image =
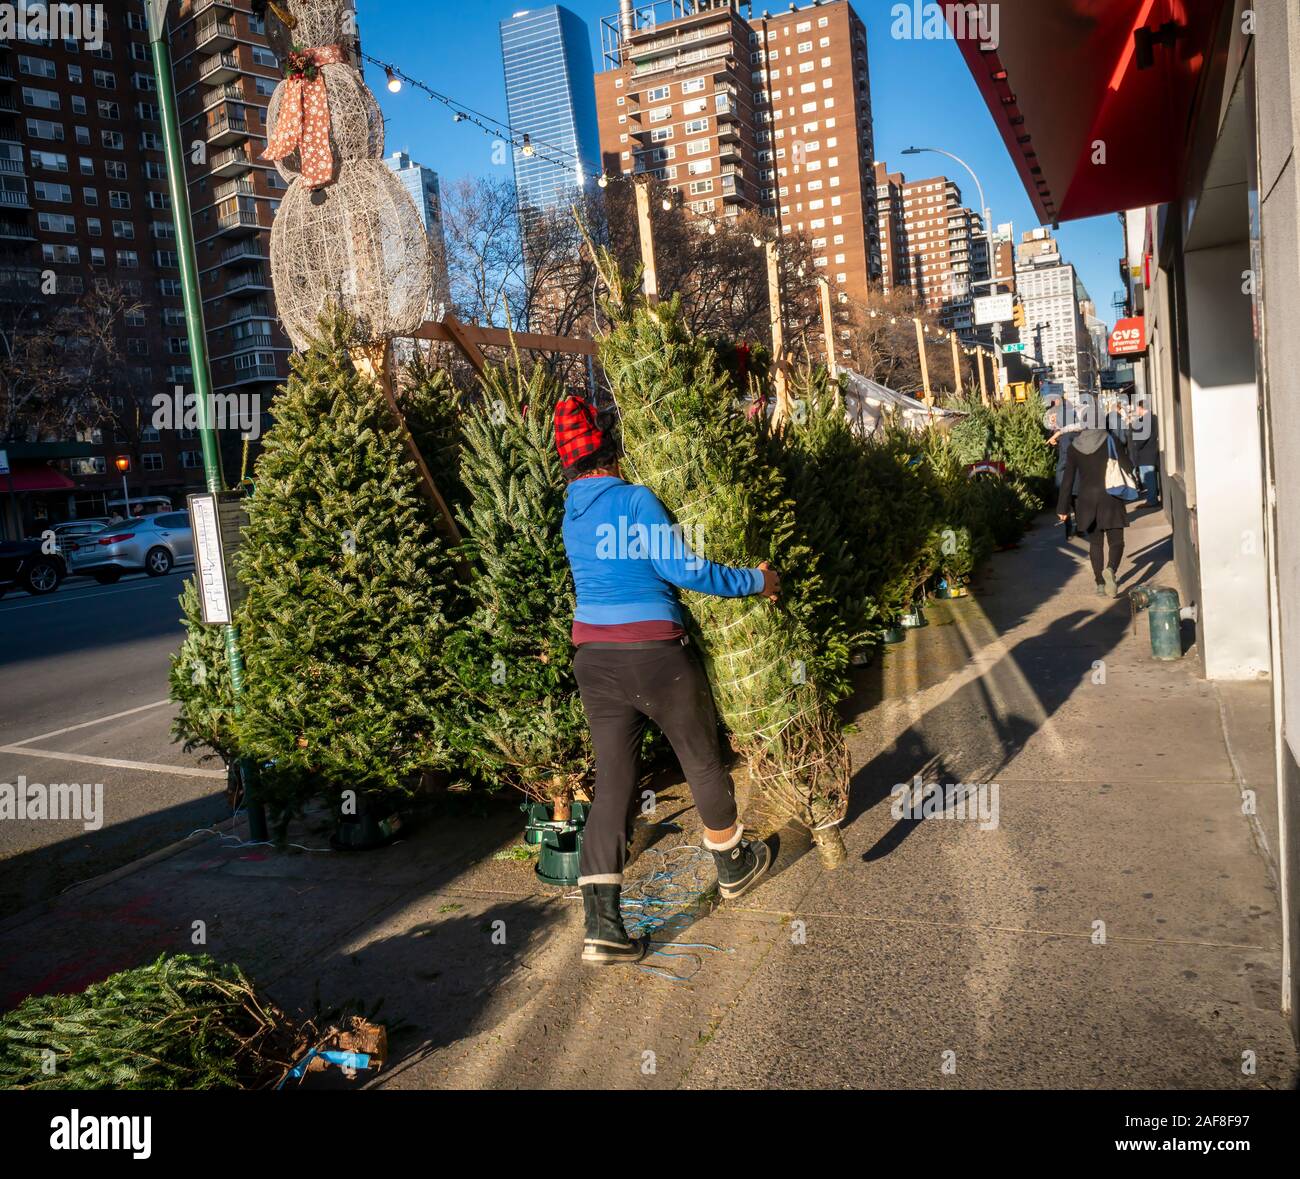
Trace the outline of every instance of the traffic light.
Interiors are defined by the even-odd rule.
[[[1015,328],[1022,329],[1026,326],[1026,321],[1025,308],[1022,302],[1017,301],[1013,307],[1013,323]]]

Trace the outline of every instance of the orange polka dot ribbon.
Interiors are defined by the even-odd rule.
[[[297,150],[300,157],[302,178],[309,188],[316,189],[331,183],[334,173],[334,160],[330,137],[330,125],[326,83],[320,67],[345,61],[341,44],[294,51],[290,63],[291,69],[297,64],[301,72],[293,72],[287,77],[277,119],[262,158],[272,161],[282,160]]]

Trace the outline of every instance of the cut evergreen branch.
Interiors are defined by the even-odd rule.
[[[0,1018],[0,1088],[60,1090],[140,1090],[262,1088],[277,1083],[307,1044],[312,1029],[296,1027],[284,1013],[260,996],[237,965],[217,963],[207,956],[164,955],[150,965],[117,973],[79,993],[31,997]]]

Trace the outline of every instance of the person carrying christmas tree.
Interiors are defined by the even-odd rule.
[[[705,671],[691,652],[676,588],[723,597],[762,595],[775,602],[780,590],[780,576],[766,564],[750,569],[723,567],[694,554],[659,499],[647,488],[622,479],[617,446],[588,401],[571,396],[558,403],[555,416],[556,444],[568,482],[562,534],[576,589],[574,670],[591,733],[596,767],[594,798],[585,828],[578,872],[586,919],[582,962],[599,965],[638,961],[646,951],[645,940],[629,938],[621,916],[620,899],[627,848],[627,823],[638,775],[639,750],[647,720],[653,720],[669,740],[681,764],[705,827],[704,842],[716,861],[720,895],[730,900],[750,891],[770,866],[771,850],[760,840],[746,839],[737,814],[733,784],[721,758],[715,712]]]

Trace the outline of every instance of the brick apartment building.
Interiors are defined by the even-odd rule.
[[[757,15],[736,0],[666,0],[661,4],[624,8],[602,22],[603,69],[595,78],[603,169],[609,177],[651,175],[680,192],[687,207],[697,215],[722,219],[752,208],[776,220],[781,234],[808,234],[819,267],[843,298],[865,297],[869,283],[881,277],[881,257],[875,206],[872,115],[866,28],[847,0],[827,0],[773,15]]]
[[[981,215],[962,204],[960,187],[944,175],[908,182],[902,173],[890,172],[885,163],[875,162],[874,171],[883,271],[881,278],[884,292],[909,291],[945,326],[970,339],[976,334],[971,300],[986,290],[972,285],[990,278],[990,255]],[[1004,269],[1010,268],[1009,252],[995,242],[995,255]]]
[[[120,454],[131,458],[130,496],[165,495],[177,503],[203,482],[199,444],[193,430],[152,428],[152,398],[180,386],[190,394],[193,380],[144,0],[106,7],[102,48],[73,41],[19,39],[0,46],[0,294],[8,309],[34,300],[43,273],[55,275],[58,301],[75,301],[99,283],[117,284],[141,308],[122,325],[122,372],[111,397],[118,422],[77,439],[15,439],[9,444],[18,497],[0,480],[0,498],[28,532],[59,519],[103,513],[108,500],[122,496],[122,480],[113,463]],[[183,0],[171,13],[171,34],[183,140],[190,158],[190,193],[215,391],[259,393],[263,412],[277,383],[287,374],[288,344],[274,321],[268,264],[270,224],[284,184],[274,169],[257,161],[266,139],[265,110],[281,72],[262,23],[247,0]],[[222,440],[230,479],[237,473],[238,435],[228,431]]]

